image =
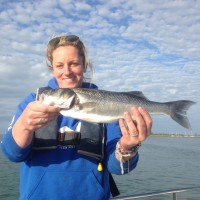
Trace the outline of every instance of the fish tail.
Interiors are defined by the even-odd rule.
[[[195,104],[195,102],[186,100],[182,100],[178,101],[175,101],[166,103],[169,105],[169,114],[173,120],[174,120],[182,126],[186,128],[187,129],[192,130],[190,123],[187,117],[187,112],[190,107]]]

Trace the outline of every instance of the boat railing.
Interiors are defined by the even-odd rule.
[[[200,190],[200,187],[189,187],[185,188],[182,188],[169,190],[159,191],[147,193],[137,194],[133,195],[121,196],[112,198],[110,199],[119,200],[127,200],[143,198],[148,197],[158,196],[167,195],[171,194],[172,195],[172,199],[174,200],[178,200],[178,196],[177,193],[188,192],[190,192],[196,190]],[[199,196],[200,198],[200,195]]]

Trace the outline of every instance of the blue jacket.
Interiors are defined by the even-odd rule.
[[[106,134],[105,157],[103,161],[103,171],[98,171],[98,160],[77,153],[77,148],[62,148],[61,146],[51,150],[32,150],[32,144],[24,148],[18,146],[12,136],[12,128],[16,121],[30,102],[35,101],[36,95],[37,94],[31,93],[19,105],[17,111],[10,126],[9,127],[4,136],[1,144],[2,150],[8,159],[14,162],[21,162],[20,177],[20,199],[22,200],[26,199],[35,200],[57,200],[66,199],[81,200],[106,200],[110,198],[109,173],[117,174],[121,174],[120,162],[115,157],[115,150],[117,141],[121,138],[121,133],[118,122],[106,124]],[[71,129],[75,130],[78,120],[62,116],[60,116],[58,123],[60,127],[67,126]],[[135,169],[138,159],[138,154],[134,158],[129,161],[129,170]],[[59,88],[56,81],[54,78],[49,81],[48,86],[54,89]],[[82,87],[89,88],[96,88],[96,85],[84,83]],[[128,162],[124,162],[124,170],[126,174],[128,171]]]

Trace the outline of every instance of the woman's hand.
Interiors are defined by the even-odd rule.
[[[45,126],[50,122],[56,118],[59,114],[60,109],[54,106],[40,104],[42,103],[40,101],[36,101],[28,104],[26,108],[20,117],[20,120],[24,128],[25,129],[31,132],[33,132],[40,128],[44,127]]]
[[[43,105],[40,101],[35,101],[30,103],[29,103],[19,118],[14,125],[12,130],[12,134],[14,139],[19,146],[24,148],[25,147],[29,145],[32,141],[34,131],[35,131],[45,126],[50,122],[54,120],[59,114],[60,109],[54,106],[47,105]]]
[[[133,107],[131,110],[132,113],[131,114],[133,115],[135,120],[133,121],[132,117],[131,117],[130,113],[124,113],[124,120],[122,119],[119,120],[119,123],[122,134],[122,136],[119,142],[122,149],[125,150],[129,150],[133,148],[135,146],[142,142],[150,135],[152,126],[152,121],[151,117],[148,112],[144,109],[140,107],[138,108]]]

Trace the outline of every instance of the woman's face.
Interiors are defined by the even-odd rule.
[[[59,47],[53,51],[52,56],[53,57],[52,66],[53,75],[54,75],[57,81],[60,88],[75,88],[80,87],[82,86],[84,69],[82,56],[80,56],[77,48],[73,46],[61,46]]]

